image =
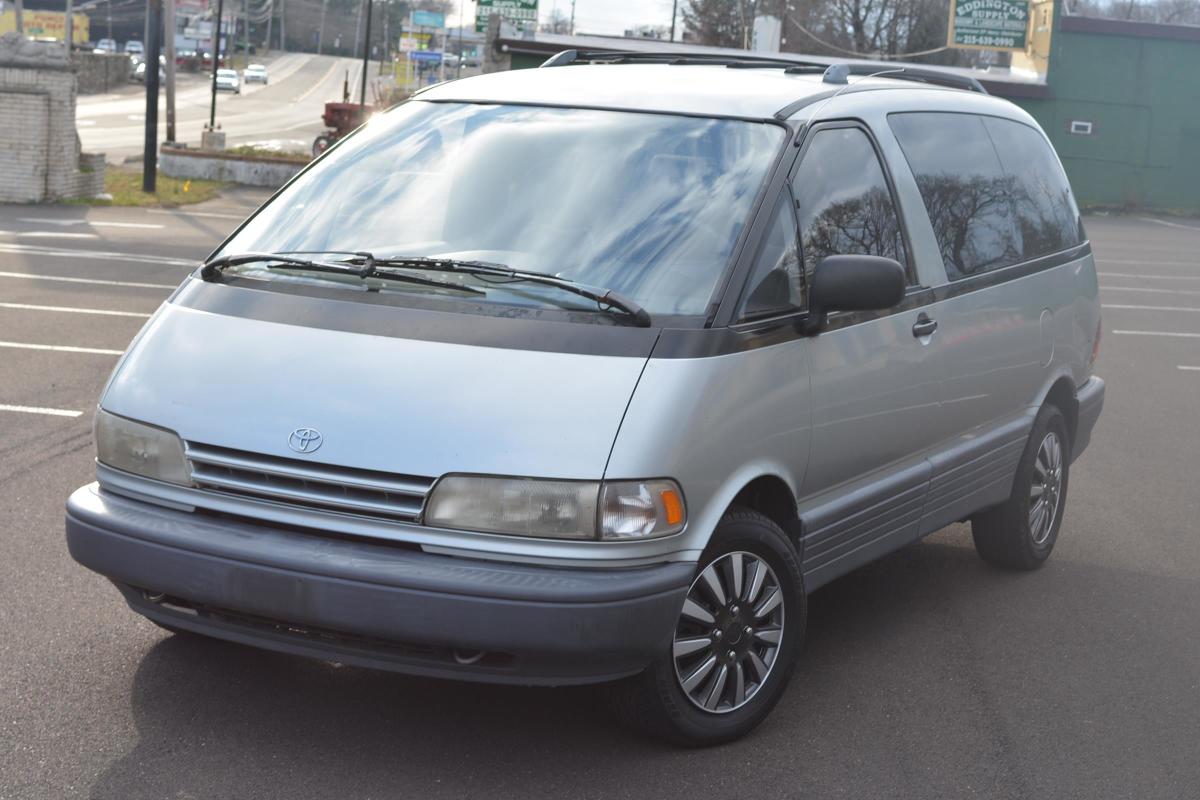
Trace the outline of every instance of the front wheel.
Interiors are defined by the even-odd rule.
[[[312,148],[312,155],[314,159],[319,156],[332,145],[332,140],[330,136],[326,134],[320,134],[315,139]]]
[[[795,550],[781,528],[759,512],[732,508],[721,520],[682,606],[671,641],[645,672],[615,686],[617,712],[628,721],[657,736],[687,746],[706,746],[734,740],[748,733],[764,719],[778,701],[786,687],[804,636],[807,609],[803,582]]]

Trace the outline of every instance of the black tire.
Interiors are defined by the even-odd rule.
[[[1064,415],[1056,406],[1048,404],[1040,408],[1018,466],[1012,493],[1006,502],[976,515],[971,519],[972,535],[977,552],[989,564],[1005,569],[1032,570],[1041,566],[1053,550],[1065,511],[1069,478],[1071,440]],[[1050,436],[1059,443],[1059,464],[1054,506],[1048,513],[1053,514],[1048,525],[1042,524],[1035,527],[1031,514],[1037,502],[1032,496],[1040,490],[1044,494],[1052,480],[1043,480],[1042,474],[1045,470],[1044,458],[1040,454]]]
[[[326,134],[320,134],[315,139],[312,148],[312,155],[314,159],[319,156],[332,145],[333,142],[330,136]]]
[[[765,677],[745,699],[743,705],[735,706],[731,700],[725,710],[711,712],[700,707],[683,689],[674,656],[674,638],[643,673],[611,686],[613,707],[621,720],[651,735],[680,745],[693,747],[710,746],[741,738],[762,722],[785,691],[803,642],[807,610],[805,591],[796,551],[784,532],[772,520],[755,511],[734,507],[725,513],[698,565],[696,585],[709,565],[734,563],[722,557],[745,559],[747,553],[768,564],[782,599],[782,631],[777,650]],[[754,614],[751,604],[761,609],[770,595],[762,589],[758,599],[745,604],[741,612]],[[743,580],[742,596],[750,596],[751,586]],[[750,647],[759,647],[756,633],[748,639]],[[752,560],[746,560],[746,576],[753,571]],[[730,639],[721,648],[736,646]],[[753,678],[747,665],[745,675]]]

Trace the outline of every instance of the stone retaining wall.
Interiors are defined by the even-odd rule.
[[[160,150],[159,169],[162,174],[175,178],[216,180],[277,189],[306,166],[308,162],[285,158],[274,158],[266,156],[247,156],[195,149],[163,146]]]
[[[133,69],[133,63],[128,55],[120,54],[76,52],[72,54],[73,67],[77,77],[77,93],[82,94],[98,94],[108,92],[129,82]]]

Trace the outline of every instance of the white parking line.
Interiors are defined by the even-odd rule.
[[[73,239],[94,239],[99,238],[99,234],[56,231],[20,231],[0,230],[0,236],[9,236],[31,238],[50,238]]]
[[[1129,278],[1159,280],[1200,280],[1200,275],[1157,275],[1130,273],[1098,272],[1097,274],[1102,277],[1110,277]]]
[[[1113,330],[1111,333],[1121,335],[1131,335],[1154,336],[1184,338],[1200,338],[1200,333],[1173,332],[1153,331],[1119,330]]]
[[[1175,260],[1154,260],[1141,258],[1137,259],[1120,259],[1104,257],[1099,257],[1095,259],[1098,263],[1105,264],[1131,264],[1147,266],[1186,266],[1195,267],[1200,265],[1200,260],[1183,261]]]
[[[64,352],[120,356],[124,351],[118,350],[56,345],[48,345],[29,343],[0,341],[0,347],[10,348]]]
[[[199,264],[199,259],[187,260],[173,257],[98,250],[41,247],[10,242],[0,242],[0,253],[11,253],[38,256],[66,258],[81,258],[99,260],[110,260],[171,266],[194,267]]]
[[[128,317],[149,318],[151,314],[145,313],[85,308],[37,305],[16,303],[0,302],[0,308],[19,310],[44,311]]]
[[[174,210],[152,209],[147,209],[145,213],[176,216],[190,216],[206,218],[241,220],[245,219],[249,214],[244,215],[226,214],[211,212],[205,212]]]
[[[1182,224],[1154,218],[1140,217],[1141,220],[1165,226],[1200,232],[1200,227],[1191,225]]]
[[[1122,291],[1151,293],[1170,294],[1176,295],[1180,294],[1193,295],[1200,295],[1200,290],[1186,290],[1161,288],[1139,287],[1109,286],[1101,286],[1101,289],[1111,291]]]
[[[0,404],[0,411],[5,411],[34,414],[69,417],[74,418],[81,416],[83,412],[79,411],[39,407],[33,407],[16,405]]]
[[[0,271],[0,278],[40,280],[99,285],[133,288],[166,289],[176,289],[176,284],[166,284],[117,281],[110,280],[34,274]]]
[[[1105,304],[1101,304],[1103,309],[1142,310],[1177,312],[1200,312],[1200,307],[1168,307],[1148,305]]]
[[[19,218],[19,221],[40,224],[49,224],[63,226],[88,225],[95,227],[129,228],[138,229],[163,229],[165,225],[152,223],[138,223],[103,221],[94,221],[83,219],[24,218]]]
[[[1200,371],[1200,366],[1190,366],[1179,365],[1176,367],[1180,370],[1189,371]]]

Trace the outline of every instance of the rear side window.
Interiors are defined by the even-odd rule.
[[[1047,141],[1033,128],[1010,120],[965,114],[921,112],[890,115],[889,122],[913,172],[932,225],[949,278],[956,280],[1067,249],[1082,242],[1078,214],[1065,176]]]
[[[1009,196],[1013,183],[1005,174],[981,118],[972,115],[952,113],[906,113],[890,115],[889,121],[915,177],[936,236],[948,276],[954,280],[1010,265],[1021,260],[1021,252],[1013,224]]]
[[[1023,260],[1028,260],[1076,246],[1082,242],[1079,216],[1064,172],[1045,138],[1035,129],[1016,121],[984,116],[983,121],[1006,174],[1012,177],[1011,208]]]
[[[793,180],[801,238],[804,271],[810,276],[818,262],[828,255],[843,254],[872,255],[892,258],[906,266],[907,260],[899,219],[888,184],[872,143],[860,128],[822,128],[815,132]]]

